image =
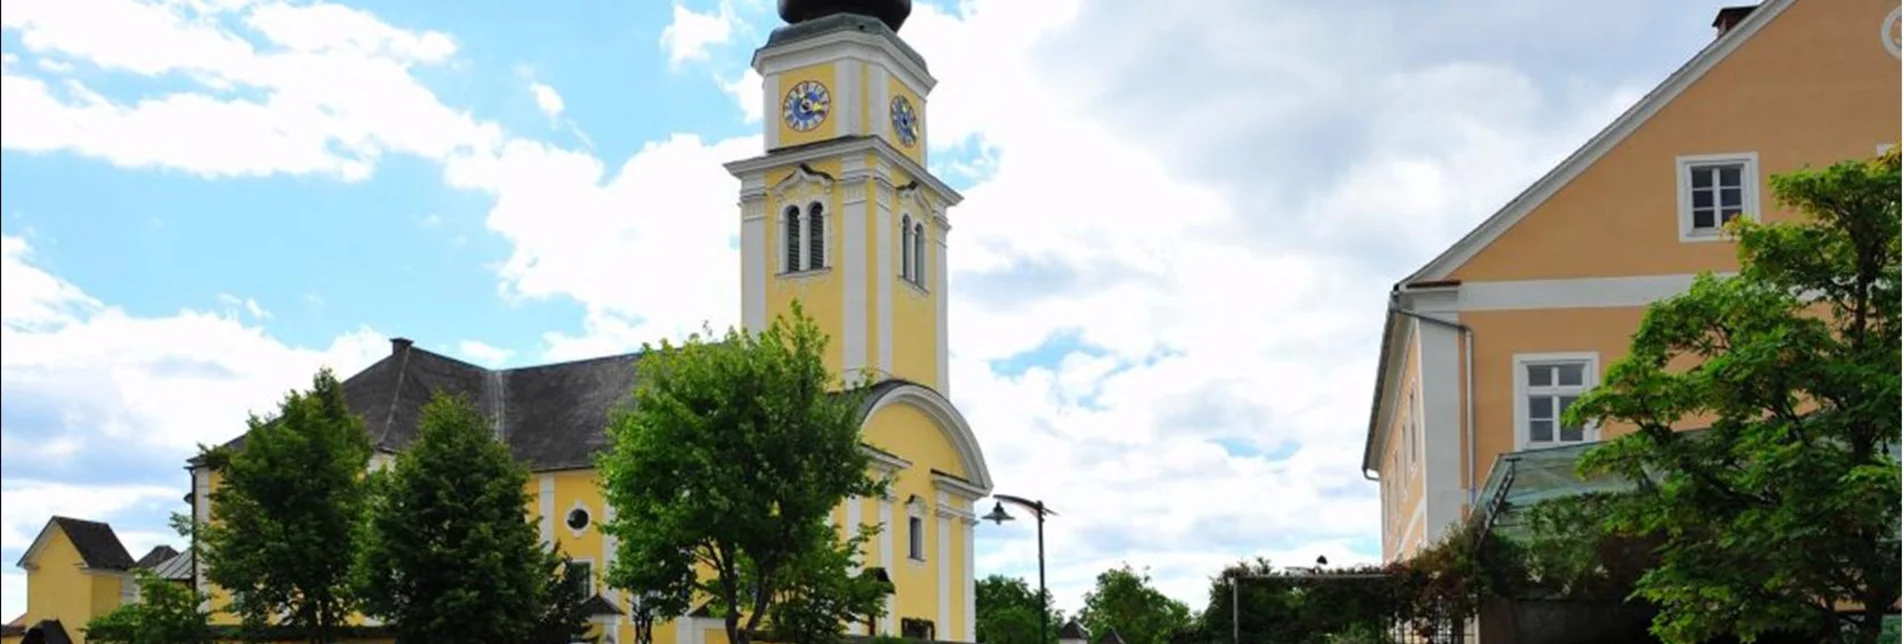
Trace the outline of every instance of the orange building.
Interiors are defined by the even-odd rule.
[[[1725,8],[1716,15],[1714,41],[1569,157],[1448,249],[1393,286],[1362,468],[1381,484],[1383,559],[1402,559],[1429,545],[1481,503],[1490,474],[1496,479],[1531,454],[1575,455],[1581,446],[1621,434],[1621,427],[1566,427],[1556,419],[1625,351],[1648,303],[1684,290],[1699,271],[1736,271],[1735,245],[1718,233],[1722,223],[1738,216],[1773,222],[1793,216],[1774,202],[1767,179],[1775,174],[1871,155],[1899,140],[1899,10],[1895,0],[1768,0],[1757,6]]]

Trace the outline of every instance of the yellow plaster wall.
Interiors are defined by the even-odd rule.
[[[1626,356],[1631,334],[1636,331],[1645,311],[1643,307],[1463,312],[1460,320],[1474,329],[1476,337],[1474,356],[1475,388],[1475,443],[1477,464],[1476,476],[1483,480],[1497,455],[1515,450],[1516,430],[1514,423],[1514,355],[1540,353],[1594,352],[1598,353],[1597,377],[1602,382],[1610,365]],[[1631,432],[1631,426],[1611,424],[1599,428],[1601,441]],[[1707,419],[1691,417],[1679,425],[1678,430],[1703,426]]]
[[[926,164],[926,146],[928,141],[930,120],[927,115],[926,104],[922,97],[899,78],[897,74],[886,74],[888,103],[868,111],[869,117],[890,120],[891,112],[891,102],[894,98],[904,96],[912,105],[918,121],[918,136],[912,145],[907,146],[898,137],[896,131],[888,126],[877,131],[888,132],[890,142],[905,155],[922,166]]]
[[[794,205],[769,191],[765,205],[767,214],[766,247],[770,255],[766,265],[773,274],[766,280],[767,298],[766,314],[769,322],[779,316],[790,316],[792,302],[797,299],[806,313],[830,338],[825,358],[827,370],[839,373],[843,363],[843,269],[842,226],[847,220],[841,217],[842,186],[836,184],[830,194],[821,198],[829,221],[825,243],[827,269],[805,272],[789,277],[782,275],[785,225],[784,212],[787,206]],[[839,159],[808,161],[807,166],[836,178],[841,176]],[[766,171],[766,185],[773,186],[791,174],[798,166],[789,165]]]
[[[90,591],[90,616],[99,616],[110,612],[121,605],[122,584],[132,583],[131,579],[108,573],[91,573],[85,575]]]
[[[832,138],[839,132],[837,112],[841,106],[838,76],[835,69],[835,63],[827,62],[791,69],[780,73],[778,85],[780,96],[774,98],[773,113],[766,115],[771,121],[770,127],[779,127],[779,143],[781,147],[794,146]],[[788,126],[784,117],[785,96],[796,86],[808,80],[819,82],[826,87],[833,103],[825,119],[814,129],[802,132]]]
[[[1409,529],[1424,498],[1424,457],[1418,455],[1413,470],[1409,470],[1407,458],[1408,439],[1404,432],[1405,422],[1415,411],[1406,408],[1407,390],[1418,386],[1421,335],[1416,331],[1406,335],[1398,389],[1388,400],[1389,410],[1384,429],[1386,440],[1379,463],[1381,479],[1395,481],[1386,492],[1398,495],[1399,501],[1389,508],[1384,497],[1383,512],[1387,513],[1389,532],[1383,535],[1384,557],[1391,559],[1409,553],[1418,546],[1427,531],[1425,525],[1414,525],[1410,536]],[[1414,449],[1421,450],[1424,446],[1417,443]]]
[[[937,309],[940,299],[934,291],[937,287],[937,265],[939,233],[931,219],[931,213],[923,211],[912,199],[898,199],[895,194],[891,216],[891,241],[895,260],[892,269],[884,278],[891,281],[892,333],[892,373],[896,377],[924,384],[935,389],[943,389],[943,383],[938,383],[937,346]],[[926,237],[926,263],[923,287],[911,283],[901,277],[902,263],[905,254],[900,246],[905,238],[900,228],[909,214],[915,223],[923,219]],[[891,168],[894,186],[906,185],[916,178],[902,169]],[[928,195],[928,199],[937,200],[936,195]]]
[[[897,592],[892,621],[896,630],[901,618],[933,620],[940,635],[949,635],[955,630],[954,624],[937,623],[940,587],[947,587],[953,595],[954,623],[962,601],[963,569],[959,559],[952,560],[951,578],[941,583],[937,558],[951,554],[936,552],[941,524],[936,515],[937,493],[931,472],[935,470],[963,478],[967,476],[958,452],[931,417],[910,404],[896,403],[880,408],[867,422],[866,441],[876,447],[901,455],[914,463],[912,467],[900,473],[892,486],[892,569],[888,570]],[[908,557],[908,498],[918,496],[923,502],[925,561],[913,560]],[[963,534],[955,531],[958,521],[950,521],[953,528],[950,541],[953,551],[963,547]]]
[[[1820,167],[1842,159],[1872,156],[1879,144],[1897,142],[1903,133],[1897,107],[1903,88],[1896,58],[1887,53],[1878,34],[1884,17],[1897,6],[1895,2],[1798,1],[1533,212],[1452,273],[1453,278],[1469,281],[1577,278],[1688,273],[1735,268],[1735,246],[1729,242],[1679,242],[1675,158],[1684,155],[1757,151],[1759,162],[1759,206],[1771,221],[1791,216],[1775,204],[1768,177],[1808,165]]]
[[[83,571],[83,559],[63,530],[54,529],[46,544],[38,554],[35,569],[28,570],[26,624],[31,625],[47,619],[59,619],[78,643],[83,641],[83,636],[75,631],[86,623],[95,615],[95,577]]]

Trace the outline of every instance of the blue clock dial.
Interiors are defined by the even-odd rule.
[[[783,119],[787,126],[796,131],[810,131],[823,123],[830,110],[830,94],[826,86],[817,81],[808,80],[796,84],[785,96],[783,103]]]
[[[919,133],[919,126],[916,113],[910,101],[904,96],[897,96],[892,99],[890,107],[892,125],[900,142],[904,145],[909,147],[916,143]]]

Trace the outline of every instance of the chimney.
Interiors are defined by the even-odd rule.
[[[404,353],[413,345],[413,341],[407,338],[401,337],[394,337],[390,339],[392,350],[392,355],[398,355]]]
[[[1721,8],[1718,12],[1712,25],[1717,30],[1717,37],[1722,37],[1752,13],[1758,5],[1746,5],[1744,6],[1733,6]]]

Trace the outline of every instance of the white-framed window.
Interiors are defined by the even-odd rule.
[[[915,562],[922,562],[926,560],[926,537],[925,533],[926,527],[925,505],[922,498],[914,495],[907,501],[907,542],[908,558]]]
[[[798,207],[789,205],[782,211],[783,272],[790,273],[799,271],[803,263],[802,240],[804,228],[801,224],[802,217]]]
[[[783,272],[790,273],[827,269],[827,246],[828,218],[823,203],[811,202],[803,209],[795,205],[789,205],[782,210],[782,241]]]
[[[586,503],[578,499],[563,518],[563,524],[568,528],[572,535],[579,537],[592,525],[593,518]]]
[[[1516,445],[1521,449],[1584,443],[1598,440],[1597,428],[1590,425],[1568,425],[1562,420],[1565,412],[1583,394],[1598,383],[1598,355],[1592,352],[1520,354],[1514,356],[1515,409]]]
[[[925,229],[921,220],[913,223],[912,241],[913,245],[912,259],[915,264],[912,273],[914,282],[922,287],[926,284],[927,249]]]
[[[585,599],[595,593],[595,585],[594,562],[592,558],[571,558],[567,564],[567,577],[574,585],[575,592],[581,597]]]
[[[901,252],[900,277],[907,281],[914,281],[914,271],[912,234],[912,217],[908,214],[903,214],[900,221],[900,247]]]
[[[1679,230],[1681,241],[1703,241],[1720,239],[1723,225],[1738,217],[1758,217],[1760,210],[1758,190],[1758,158],[1755,152],[1681,156],[1676,161]]]
[[[1405,457],[1408,470],[1411,474],[1418,466],[1419,458],[1422,448],[1420,444],[1422,438],[1419,428],[1420,424],[1418,398],[1418,389],[1416,385],[1410,384],[1406,390],[1403,411],[1402,430],[1405,434]]]

